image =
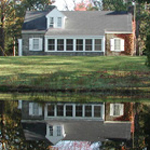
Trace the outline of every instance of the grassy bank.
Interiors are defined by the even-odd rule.
[[[96,56],[98,57],[76,56],[43,56],[31,56],[29,57],[0,57],[0,89],[2,92],[11,91],[22,91],[26,92],[31,91],[50,91],[48,90],[57,91],[90,91],[113,90],[138,90],[136,89],[148,92],[150,84],[150,70],[144,65],[146,57],[131,57],[127,56],[121,57],[104,57]]]

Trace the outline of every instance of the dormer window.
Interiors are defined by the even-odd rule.
[[[49,27],[52,28],[54,27],[54,17],[50,17],[50,23]]]
[[[64,131],[64,127],[61,125],[50,125],[49,128],[49,136],[54,136],[54,137],[58,136],[62,136],[64,133],[63,129]]]
[[[57,20],[57,27],[62,27],[62,17],[58,17]]]
[[[47,29],[50,28],[65,28],[65,21],[66,17],[63,13],[59,11],[55,8],[56,9],[54,9],[51,11],[46,15],[47,21]]]

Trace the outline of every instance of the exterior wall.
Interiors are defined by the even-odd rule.
[[[45,33],[44,32],[42,33],[23,33],[22,36],[22,54],[23,56],[34,55],[44,55],[44,48],[45,50],[44,43],[44,37]],[[29,38],[42,38],[43,40],[43,51],[29,51]]]
[[[108,56],[112,56],[127,55],[133,55],[134,53],[134,34],[107,34],[105,35],[106,37],[106,44],[105,42],[106,54]],[[125,43],[124,51],[119,52],[111,51],[110,48],[110,39],[114,39],[112,38],[119,38],[124,39]]]
[[[105,121],[132,121],[133,117],[133,103],[121,103],[124,104],[124,114],[121,116],[116,116],[118,117],[114,116],[110,116],[110,104],[112,103],[106,103],[105,108],[106,108],[105,111]]]
[[[62,55],[67,56],[100,56],[105,55],[104,48],[105,47],[102,47],[102,51],[98,52],[97,51],[93,52],[84,52],[86,51],[80,52],[75,51],[69,52],[64,52],[66,51],[60,52],[57,51],[57,52],[52,51],[54,52],[45,52],[46,47],[45,44],[45,34],[44,32],[42,33],[23,33],[22,36],[22,54],[23,56],[36,55],[53,55],[64,56]],[[30,51],[29,48],[29,38],[42,38],[43,40],[43,50],[41,51]],[[102,41],[102,45],[105,46],[104,43],[104,41]]]

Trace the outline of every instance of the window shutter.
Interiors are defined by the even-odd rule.
[[[110,39],[110,50],[113,51],[114,51],[114,39]]]
[[[120,104],[120,115],[122,116],[124,113],[124,104]]]
[[[39,116],[42,116],[42,108],[43,107],[39,106]]]
[[[43,51],[42,50],[43,46],[43,41],[41,37],[39,40],[39,50]]]
[[[121,46],[121,51],[124,51],[124,39],[122,39],[120,40],[121,44],[120,43]]]
[[[33,48],[32,49],[33,45],[33,39],[31,37],[29,40],[29,50],[32,50]]]
[[[32,111],[33,105],[33,103],[29,103],[29,115],[33,115]]]
[[[113,116],[114,112],[113,114],[114,110],[114,107],[113,106],[115,105],[111,104],[110,105],[110,116]]]

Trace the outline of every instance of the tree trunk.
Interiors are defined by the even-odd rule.
[[[136,21],[136,54],[138,57],[140,53],[139,50],[139,40],[140,28],[141,20],[140,19],[141,11],[140,4],[138,4],[138,10],[137,15],[139,19]],[[137,7],[136,6],[136,8],[137,8]]]
[[[134,141],[134,147],[138,150],[139,150],[139,141],[138,143],[139,137],[139,110],[140,112],[139,107],[140,103],[135,103],[135,108],[134,109],[135,113],[135,117],[134,120],[135,118],[134,122],[135,128]]]
[[[4,28],[2,26],[0,29],[0,36],[1,34],[0,39],[0,56],[3,56],[4,54],[4,41],[5,43],[4,38]]]
[[[16,54],[16,46],[15,43],[16,45],[15,38],[15,37],[13,37],[13,56],[17,55]]]
[[[1,132],[1,140],[2,146],[2,150],[5,150],[5,144],[4,140],[5,142],[4,129],[4,101],[0,100],[0,118],[1,122],[0,120]]]

